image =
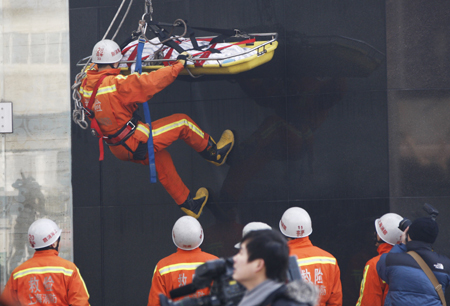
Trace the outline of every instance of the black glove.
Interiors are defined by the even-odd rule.
[[[182,63],[185,68],[186,66],[187,60],[193,57],[187,52],[185,51],[180,54],[179,54],[177,58],[178,62]]]

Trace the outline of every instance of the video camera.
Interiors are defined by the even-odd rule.
[[[232,278],[233,272],[233,266],[234,262],[232,257],[227,258],[222,258],[206,262],[196,268],[195,275],[192,283],[170,291],[170,297],[173,299],[195,293],[196,291],[211,286],[210,295],[195,298],[187,297],[181,300],[175,302],[169,299],[163,294],[159,295],[161,306],[237,306],[247,289]],[[296,256],[290,256],[287,277],[289,281],[301,279],[301,275],[298,266]]]
[[[198,290],[211,286],[210,295],[196,298],[185,298],[179,301],[174,302],[170,300],[162,294],[159,295],[161,306],[195,306],[199,305],[210,306],[230,306],[237,305],[244,294],[246,289],[241,285],[232,279],[233,269],[233,260],[231,257],[226,259],[220,259],[209,261],[197,267],[193,281],[191,284],[175,289],[170,292],[170,297],[173,299],[195,293]]]
[[[424,210],[431,216],[432,220],[435,220],[439,213],[437,209],[434,208],[434,207],[427,203],[425,203],[423,207]],[[412,221],[406,218],[405,218],[401,221],[400,222],[398,227],[403,233],[412,223]]]

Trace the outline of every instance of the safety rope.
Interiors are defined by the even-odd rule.
[[[149,106],[147,102],[143,104],[145,118],[146,122],[149,126],[149,137],[147,142],[148,152],[149,163],[150,177],[150,183],[156,183],[156,172],[155,161],[153,141],[152,132],[151,120]],[[139,41],[136,62],[135,71],[142,73],[142,54],[144,46],[146,40],[143,36],[139,37]]]
[[[128,7],[117,29],[115,33],[111,39],[112,40],[114,40],[122,26],[130,10],[131,6],[133,2],[133,0],[130,0]],[[107,34],[106,32],[103,39],[105,39],[105,38]],[[123,0],[122,5],[125,1],[127,0]],[[118,11],[118,13],[121,9],[121,6]],[[115,18],[116,18],[118,14],[117,12]],[[112,25],[114,21],[110,24]]]

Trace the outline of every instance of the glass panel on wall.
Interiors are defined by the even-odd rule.
[[[48,218],[54,220],[62,230],[59,256],[69,260],[73,260],[72,225],[72,203],[70,139],[70,84],[68,2],[63,0],[47,1],[28,1],[24,0],[8,1],[0,1],[0,98],[3,106],[12,108],[12,132],[6,130],[9,110],[3,109],[1,122],[0,175],[0,290],[3,288],[13,269],[33,256],[34,252],[28,241],[28,229],[32,222],[40,218]]]

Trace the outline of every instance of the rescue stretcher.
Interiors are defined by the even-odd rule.
[[[236,74],[250,70],[270,61],[274,57],[274,52],[278,45],[278,33],[254,33],[250,34],[240,35],[231,38],[235,42],[217,43],[210,43],[214,36],[195,38],[201,50],[193,49],[193,44],[189,38],[179,38],[176,42],[193,57],[188,61],[185,69],[180,72],[181,75],[190,75],[194,76],[203,75],[217,75]],[[142,72],[150,72],[162,68],[177,60],[178,51],[167,46],[162,46],[157,37],[146,42],[142,54]],[[138,42],[136,39],[124,47],[122,52],[124,56],[120,63],[121,74],[127,75],[134,72]],[[78,62],[76,66],[84,66],[90,57],[86,57]]]

